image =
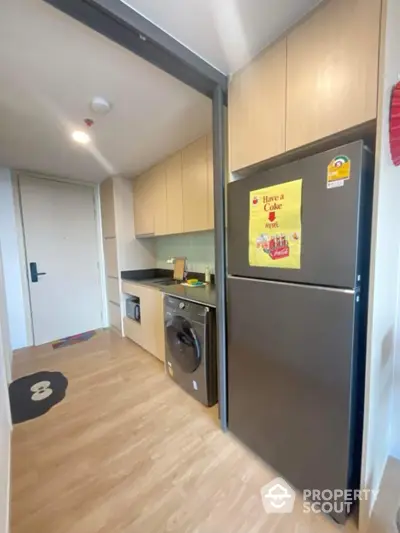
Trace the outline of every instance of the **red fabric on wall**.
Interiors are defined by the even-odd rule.
[[[390,145],[391,154],[393,162],[396,166],[400,166],[400,81],[394,88],[392,94],[389,125]]]

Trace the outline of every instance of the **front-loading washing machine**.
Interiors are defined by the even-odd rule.
[[[166,365],[169,376],[183,389],[206,406],[211,406],[217,403],[218,396],[217,387],[217,365],[215,331],[215,310],[203,305],[171,296],[165,296],[164,304],[165,310]]]

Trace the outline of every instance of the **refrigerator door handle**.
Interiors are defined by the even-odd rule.
[[[271,284],[283,286],[288,286],[310,288],[308,289],[316,290],[345,293],[346,294],[356,294],[361,289],[358,287],[355,289],[349,289],[343,288],[322,286],[316,285],[304,284],[293,282],[281,281],[265,279],[250,278],[231,275],[227,275],[228,279],[247,282],[254,282],[267,284]]]

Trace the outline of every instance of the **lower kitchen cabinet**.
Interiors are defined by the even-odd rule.
[[[163,293],[157,289],[130,282],[123,282],[122,287],[123,294],[139,297],[140,301],[141,318],[140,323],[127,317],[124,318],[124,328],[125,336],[138,344],[161,361],[165,361],[165,343],[164,324]]]
[[[144,344],[142,336],[143,329],[141,323],[131,319],[129,317],[125,317],[123,320],[124,329],[124,333],[126,337],[133,341],[141,346]]]

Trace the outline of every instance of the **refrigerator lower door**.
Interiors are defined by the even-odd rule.
[[[355,316],[358,309],[354,292],[291,284],[244,279],[231,277],[228,281],[228,426],[233,433],[296,488],[300,490],[348,489],[351,484],[352,471],[354,412],[353,398],[355,373]],[[331,512],[333,518],[341,524],[345,521],[347,512]],[[340,510],[340,499],[335,507]]]

